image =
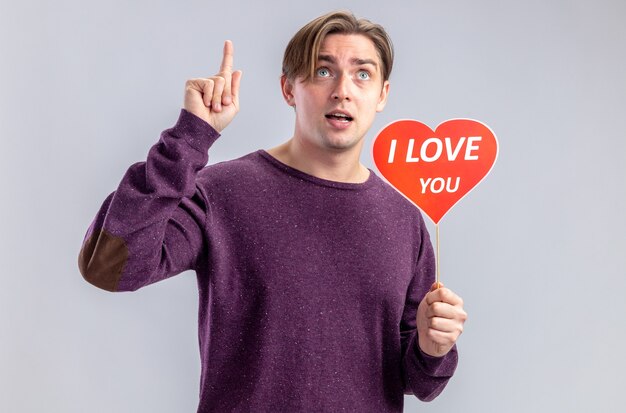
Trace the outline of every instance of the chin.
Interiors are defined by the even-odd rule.
[[[329,149],[342,150],[351,149],[358,145],[360,141],[359,139],[355,139],[345,140],[337,139],[339,140],[328,140],[324,142],[324,146]]]

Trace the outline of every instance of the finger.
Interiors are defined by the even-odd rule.
[[[225,85],[223,90],[221,104],[225,105],[229,105],[232,101],[231,89],[232,75],[233,60],[234,48],[232,43],[230,40],[226,40],[224,45],[222,62],[220,66],[220,74],[225,80]]]
[[[201,80],[201,88],[203,95],[203,102],[205,106],[210,107],[211,107],[211,100],[213,95],[214,83],[212,79],[205,79]]]
[[[220,112],[221,110],[221,106],[223,90],[224,90],[225,80],[223,77],[214,77],[214,81],[213,94],[211,102],[211,106],[213,111]]]
[[[221,104],[227,106],[225,105],[230,105],[232,102],[231,87],[232,79],[232,75],[229,73],[231,72],[227,72],[222,75],[224,79],[224,86],[221,98]]]
[[[447,333],[455,333],[460,335],[463,330],[463,324],[455,320],[446,319],[446,318],[435,317],[428,320],[428,324],[429,328],[440,332]]]
[[[445,346],[450,346],[454,344],[457,340],[459,336],[459,333],[453,332],[444,332],[433,329],[429,329],[426,335],[428,339],[440,345]]]
[[[438,317],[452,319],[456,317],[461,309],[457,307],[451,305],[447,303],[437,301],[433,303],[427,307],[426,314],[426,318]]]
[[[435,281],[430,287],[430,291],[434,291],[438,289],[443,287],[443,284],[444,283]]]
[[[232,71],[233,64],[234,48],[232,43],[230,40],[226,40],[224,44],[223,53],[223,57],[222,62],[220,68],[220,73],[227,73],[225,72],[231,73]]]
[[[240,83],[242,76],[242,72],[241,70],[237,70],[232,74],[231,85],[231,95],[233,100],[237,105],[239,95]]]
[[[431,319],[436,318],[452,320],[458,323],[463,324],[467,321],[468,317],[467,313],[461,308],[444,303],[433,303],[433,305],[428,307],[425,314],[425,317],[427,321]]]
[[[448,288],[442,287],[430,292],[426,296],[426,300],[429,305],[436,301],[445,302],[454,305],[463,306],[463,300],[457,295]]]
[[[188,79],[185,84],[185,95],[191,94],[200,96],[201,100],[203,98],[203,94],[204,86],[203,79],[199,79],[196,78],[192,79]]]

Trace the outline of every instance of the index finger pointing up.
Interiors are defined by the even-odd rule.
[[[224,44],[223,55],[222,64],[221,62],[220,71],[221,73],[226,72],[232,72],[233,64],[233,60],[234,48],[232,43],[230,40],[226,40]]]

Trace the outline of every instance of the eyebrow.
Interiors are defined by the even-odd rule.
[[[370,59],[366,59],[354,58],[350,60],[353,65],[364,65],[369,64],[375,67],[375,68],[379,67],[375,60]],[[334,64],[336,63],[336,59],[332,56],[328,55],[319,55],[318,57],[318,61],[323,61],[328,62]]]

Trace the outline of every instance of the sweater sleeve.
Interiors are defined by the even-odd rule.
[[[173,127],[162,132],[159,140],[148,152],[147,160],[133,164],[129,167],[115,191],[107,196],[88,229],[82,243],[78,258],[78,267],[85,280],[102,289],[113,292],[122,291],[132,291],[196,267],[204,247],[203,229],[208,211],[206,199],[196,184],[196,175],[208,162],[208,149],[220,135],[207,122],[182,108],[178,120]]]
[[[416,320],[417,310],[420,302],[429,290],[435,279],[436,264],[432,244],[423,220],[420,213],[420,235],[421,239],[419,252],[417,257],[415,274],[409,286],[401,324],[402,360],[402,366],[405,394],[412,394],[423,401],[430,401],[437,397],[443,390],[456,369],[458,358],[456,345],[445,355],[441,357],[434,357],[422,352],[419,347]]]

